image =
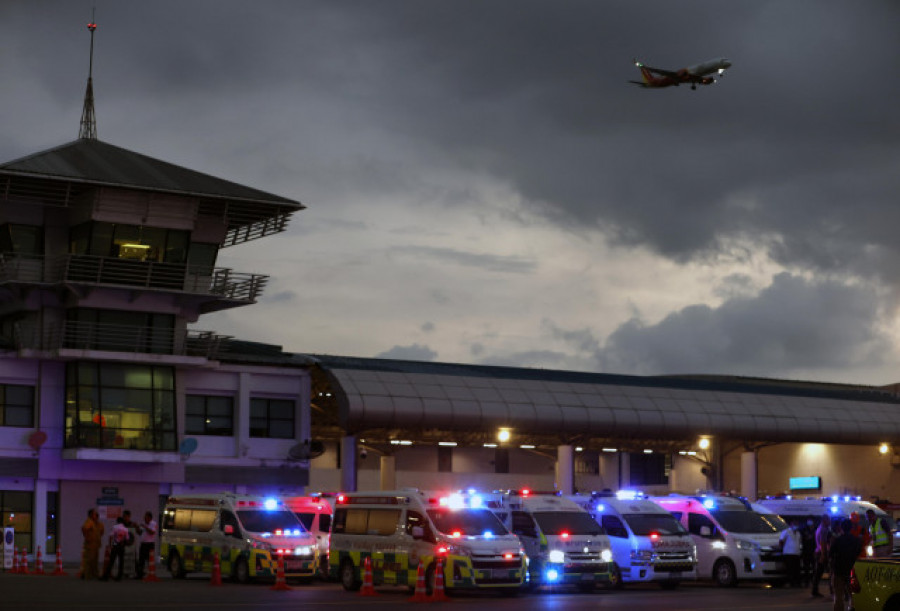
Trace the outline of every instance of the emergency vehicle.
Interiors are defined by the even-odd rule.
[[[485,505],[484,496],[472,493],[436,493],[404,488],[396,491],[359,492],[341,494],[336,499],[332,528],[329,559],[330,577],[340,581],[346,590],[357,590],[362,584],[364,559],[371,558],[373,585],[390,584],[415,587],[419,566],[423,567],[427,591],[432,591],[438,557],[443,559],[445,589],[492,588],[516,594],[524,585],[527,573],[526,556],[520,542]]]
[[[569,498],[588,511],[609,536],[616,574],[613,580],[621,583],[658,582],[665,588],[675,588],[682,580],[695,580],[697,576],[696,548],[689,534],[671,514],[648,499],[646,495],[636,491],[623,490],[615,493],[608,491],[583,495],[574,495]]]
[[[828,497],[817,497],[795,498],[791,496],[764,498],[757,501],[758,504],[775,513],[788,522],[795,519],[805,522],[812,520],[816,527],[824,514],[828,514],[832,520],[850,518],[852,514],[856,513],[863,528],[869,528],[866,513],[870,509],[875,512],[876,516],[885,520],[891,532],[892,546],[895,553],[900,547],[900,535],[897,531],[897,526],[893,518],[877,505],[863,500],[859,496],[839,495],[835,495]]]
[[[286,497],[282,499],[286,507],[294,513],[303,525],[315,538],[319,561],[318,566],[320,576],[327,577],[328,571],[328,560],[331,524],[333,510],[330,497],[320,494],[315,495]]]
[[[228,493],[175,495],[168,499],[162,516],[161,555],[173,577],[182,578],[189,572],[212,572],[215,554],[219,556],[221,575],[229,575],[240,584],[258,577],[275,578],[280,557],[284,561],[285,578],[307,578],[315,575],[317,563],[316,540],[303,526],[295,515],[276,499]]]
[[[518,536],[529,559],[529,581],[531,586],[554,585],[573,585],[583,591],[591,591],[598,585],[610,585],[612,556],[609,539],[587,511],[569,499],[563,498],[557,493],[533,493],[528,490],[495,493],[489,496],[488,505],[514,534]]]
[[[691,496],[673,494],[665,497],[655,497],[651,499],[672,514],[688,530],[696,545],[698,565],[697,570],[699,578],[711,577],[720,586],[735,586],[739,580],[768,580],[782,583],[787,576],[781,558],[779,535],[786,525],[774,515],[760,513],[752,509],[749,502],[736,497],[714,494]]]

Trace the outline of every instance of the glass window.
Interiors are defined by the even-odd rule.
[[[661,514],[626,514],[623,516],[630,526],[635,535],[644,536],[649,534],[655,532],[661,535],[682,534],[687,534],[682,525],[670,514]]]
[[[294,426],[295,400],[252,398],[250,408],[250,437],[294,439]]]
[[[14,545],[18,548],[24,547],[29,550],[33,549],[33,525],[32,521],[33,509],[33,494],[29,491],[8,491],[0,490],[0,521],[3,527],[11,527],[15,529],[14,540]]]
[[[715,524],[706,515],[694,513],[688,513],[688,529],[691,534],[697,535],[701,535],[701,530],[704,526],[709,528],[709,533],[702,536],[713,537],[716,531]]]
[[[461,509],[457,510],[445,509],[429,509],[427,513],[435,527],[441,532],[447,534],[458,532],[462,535],[482,536],[488,530],[496,536],[507,535],[508,531],[495,515],[489,509]]]
[[[622,521],[616,516],[607,514],[602,516],[601,523],[603,528],[610,537],[624,538],[628,538],[628,533]]]
[[[0,227],[0,251],[34,255],[43,255],[43,228],[39,226],[12,224],[5,224]]]
[[[188,264],[195,273],[206,274],[211,274],[216,262],[218,248],[218,244],[196,243],[191,243],[188,258]]]
[[[588,513],[572,511],[563,512],[559,511],[550,511],[548,512],[535,512],[534,517],[544,534],[558,534],[565,532],[571,535],[603,535],[603,530]]]
[[[392,535],[396,532],[400,516],[400,509],[370,509],[367,527],[367,534],[387,536]]]
[[[234,410],[232,397],[192,395],[186,395],[185,422],[185,434],[204,435],[229,436],[234,435],[233,426],[233,416]]]
[[[18,385],[0,385],[0,426],[29,428],[34,426],[34,387]]]

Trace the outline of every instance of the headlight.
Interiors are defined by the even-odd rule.
[[[611,562],[613,557],[612,556],[612,552],[608,549],[604,549],[601,553],[600,555],[601,559],[605,562]]]
[[[554,563],[564,563],[565,559],[565,555],[563,551],[559,550],[551,550],[549,553],[549,562]]]
[[[755,543],[751,541],[736,539],[735,542],[736,546],[739,550],[750,551],[759,551],[759,546]]]
[[[313,555],[313,548],[309,546],[299,546],[294,549],[294,555],[301,556],[308,556]]]

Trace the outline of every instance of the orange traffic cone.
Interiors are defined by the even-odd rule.
[[[375,596],[380,595],[374,589],[373,581],[371,557],[366,555],[363,562],[363,583],[358,596]]]
[[[219,553],[217,551],[214,555],[213,562],[210,584],[212,586],[222,586],[221,574],[221,570],[219,557]]]
[[[15,548],[14,547],[12,557],[13,563],[12,567],[10,571],[11,574],[16,574],[20,572],[19,564],[18,560],[18,556],[15,552]]]
[[[292,588],[286,584],[284,568],[284,563],[283,552],[278,552],[278,561],[276,575],[276,583],[270,588],[273,590],[292,590]]]
[[[45,575],[43,565],[43,561],[41,549],[41,546],[37,546],[35,569],[29,574],[36,575]]]
[[[157,582],[161,581],[156,574],[156,563],[154,551],[152,548],[149,552],[148,565],[148,574],[144,577],[142,581],[147,582]]]
[[[427,595],[424,572],[424,563],[420,562],[418,566],[416,585],[414,595],[408,599],[411,602],[431,602],[431,599]]]
[[[57,545],[56,554],[55,571],[50,575],[55,576],[66,576],[67,574],[63,568],[61,557],[61,546]]]
[[[441,602],[448,601],[451,599],[445,595],[444,580],[444,563],[442,557],[438,557],[434,575],[434,585],[431,600],[435,602]]]
[[[19,569],[20,574],[26,574],[30,573],[28,566],[28,561],[24,545],[21,550],[21,553]]]

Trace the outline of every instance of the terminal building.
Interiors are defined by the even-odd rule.
[[[707,489],[734,490],[751,497],[795,489],[812,495],[842,493],[889,498],[900,496],[899,460],[894,448],[900,429],[900,401],[892,389],[718,377],[648,377],[301,354],[193,327],[203,314],[251,305],[263,294],[267,277],[216,266],[220,250],[283,232],[302,203],[194,171],[98,140],[90,81],[78,140],[0,164],[0,519],[15,530],[15,546],[78,561],[81,547],[80,526],[90,508],[98,507],[107,526],[127,508],[138,520],[147,509],[157,515],[167,495],[188,491],[230,491],[268,494],[407,487],[444,488],[595,490],[638,486],[653,493]]]

